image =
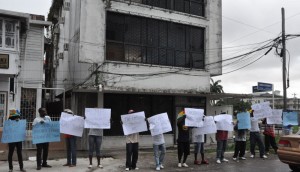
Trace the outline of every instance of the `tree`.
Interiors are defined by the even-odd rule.
[[[223,88],[223,86],[221,85],[218,84],[222,81],[221,80],[217,80],[215,83],[214,81],[211,77],[210,92],[213,93],[224,93]]]

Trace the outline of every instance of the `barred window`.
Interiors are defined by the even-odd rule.
[[[142,17],[133,16],[108,12],[107,17],[107,40],[106,59],[108,60],[150,64],[181,67],[204,69],[204,39],[205,29],[203,28],[191,26],[175,23]],[[112,34],[118,31],[118,34],[123,36],[124,40],[114,34]],[[116,30],[116,23],[118,23],[118,27]]]
[[[12,49],[16,48],[16,23],[15,21],[11,21],[3,19],[0,19],[0,48],[5,48]]]
[[[134,2],[156,7],[172,10],[186,13],[205,17],[205,0],[124,0],[127,1]]]

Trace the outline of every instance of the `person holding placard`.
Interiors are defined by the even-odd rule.
[[[186,116],[184,112],[185,111],[181,111],[178,115],[177,119],[178,135],[177,141],[178,145],[177,147],[178,153],[178,167],[189,167],[186,163],[187,158],[190,153],[189,133],[189,127],[187,126],[185,126],[185,122]],[[181,164],[181,161],[183,155],[183,160]]]
[[[278,149],[275,139],[274,125],[271,125],[267,124],[267,122],[265,118],[263,121],[263,124],[265,124],[265,129],[263,133],[265,137],[265,152],[268,156],[269,152],[270,144],[274,150],[275,154],[277,154],[277,149]]]
[[[204,135],[202,134],[197,135],[196,132],[196,130],[199,128],[193,128],[192,131],[192,138],[194,145],[194,155],[195,161],[194,159],[194,164],[198,165],[203,164],[209,164],[207,160],[204,159]],[[201,155],[201,160],[202,158],[201,163],[199,160],[198,162],[197,156],[199,152]]]
[[[16,142],[8,143],[9,148],[8,157],[9,168],[9,172],[12,172],[13,170],[13,166],[12,159],[15,148],[17,149],[18,162],[19,162],[20,171],[25,172],[27,171],[25,170],[24,170],[23,166],[22,149],[22,142],[20,141],[21,142]],[[17,110],[13,109],[9,111],[9,119],[7,120],[14,120],[19,121],[20,119],[20,112]]]
[[[67,155],[67,163],[62,166],[64,166],[75,167],[76,165],[76,139],[77,137],[72,135],[66,134],[64,136],[66,141]],[[72,110],[68,109],[65,109],[64,112],[69,114],[73,114]]]
[[[225,157],[224,159],[224,154],[226,150],[227,146],[228,135],[228,131],[224,130],[217,130],[217,132],[215,136],[216,138],[217,143],[216,158],[217,159],[216,162],[217,164],[221,164],[221,162],[228,162],[229,160],[228,161]],[[224,112],[220,113],[223,114],[227,114]],[[214,122],[217,123],[217,121]]]
[[[88,168],[92,168],[92,159],[94,150],[96,151],[97,163],[97,167],[99,168],[103,168],[103,167],[100,162],[100,150],[102,142],[103,136],[103,129],[90,128],[89,131],[89,160],[89,164]]]
[[[235,161],[240,159],[242,160],[246,160],[245,156],[246,144],[247,129],[240,129],[238,126],[239,121],[238,120],[235,124],[234,128],[235,130],[235,149],[233,157],[233,161],[234,159]]]
[[[254,158],[255,156],[255,147],[257,142],[259,148],[260,158],[266,159],[268,157],[265,154],[265,147],[261,137],[259,126],[259,122],[258,119],[254,118],[253,113],[254,110],[250,110],[251,123],[250,134],[250,148],[251,156],[249,157]]]
[[[159,170],[164,168],[163,164],[166,150],[164,136],[163,134],[157,134],[159,135],[152,136],[153,140],[154,159],[155,159],[156,166],[156,170],[159,171]]]
[[[37,170],[41,170],[41,167],[50,168],[51,168],[51,166],[47,164],[48,154],[49,146],[49,142],[45,142],[47,143],[40,143],[36,144],[37,150],[37,155],[36,153],[37,161]],[[47,114],[47,112],[45,108],[39,108],[38,113],[39,111],[39,116],[35,118],[32,125],[33,125],[33,128],[37,123],[41,123],[42,124],[46,122],[50,122],[51,120],[51,119]],[[42,153],[43,150],[43,163],[41,157]]]
[[[138,156],[139,140],[139,133],[134,133],[126,136],[126,166],[125,170],[127,171],[132,170],[136,170],[140,169],[136,166],[138,160]],[[132,110],[130,110],[129,109],[128,114],[134,113],[136,111]]]

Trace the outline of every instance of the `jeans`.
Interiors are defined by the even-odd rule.
[[[265,153],[265,149],[261,136],[259,132],[250,132],[250,151],[252,155],[255,155],[255,147],[257,142],[259,148],[260,156],[261,158]]]
[[[137,143],[127,143],[126,146],[126,168],[134,169],[136,168],[136,164],[138,159],[138,150],[139,144]]]
[[[238,154],[239,156],[240,157],[244,157],[246,148],[246,141],[235,141],[235,149],[233,157],[236,158],[237,158]]]
[[[76,165],[76,136],[72,136],[68,138],[66,138],[67,155],[67,164],[72,165],[70,164],[75,165]]]
[[[43,166],[47,165],[48,151],[49,147],[49,143],[39,143],[41,144],[36,144],[37,149],[37,153],[36,158],[37,156],[37,166],[40,167],[42,165]],[[41,156],[43,150],[43,162],[42,164]]]
[[[265,151],[268,152],[269,152],[269,150],[270,144],[276,153],[278,148],[274,137],[267,135],[265,135]]]
[[[89,136],[89,156],[93,156],[93,152],[96,151],[96,156],[100,156],[100,150],[102,142],[102,136],[90,135]]]
[[[9,169],[13,169],[12,159],[13,153],[15,149],[15,146],[17,150],[18,160],[20,168],[21,169],[23,169],[23,165],[22,152],[22,142],[15,142],[13,143],[8,143],[9,147],[8,158],[9,165]]]
[[[227,140],[219,140],[221,141],[217,141],[217,154],[216,158],[222,160],[224,159],[224,153],[226,149],[227,145]]]
[[[154,154],[155,164],[156,162],[156,167],[158,167],[163,164],[164,159],[166,150],[165,145],[166,144],[162,144],[158,145],[153,145]]]

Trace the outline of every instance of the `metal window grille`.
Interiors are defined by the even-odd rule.
[[[3,92],[1,92],[0,95],[0,127],[3,127],[3,123],[6,117],[5,118],[6,112],[7,102],[6,98],[7,100],[6,96],[7,98],[7,93]]]
[[[35,116],[36,110],[36,101],[37,93],[36,89],[34,89],[22,88],[21,93],[21,107],[20,109],[21,113],[21,117],[22,119],[26,119],[28,122],[32,122],[34,119],[36,115]],[[30,128],[32,127],[27,127]]]

